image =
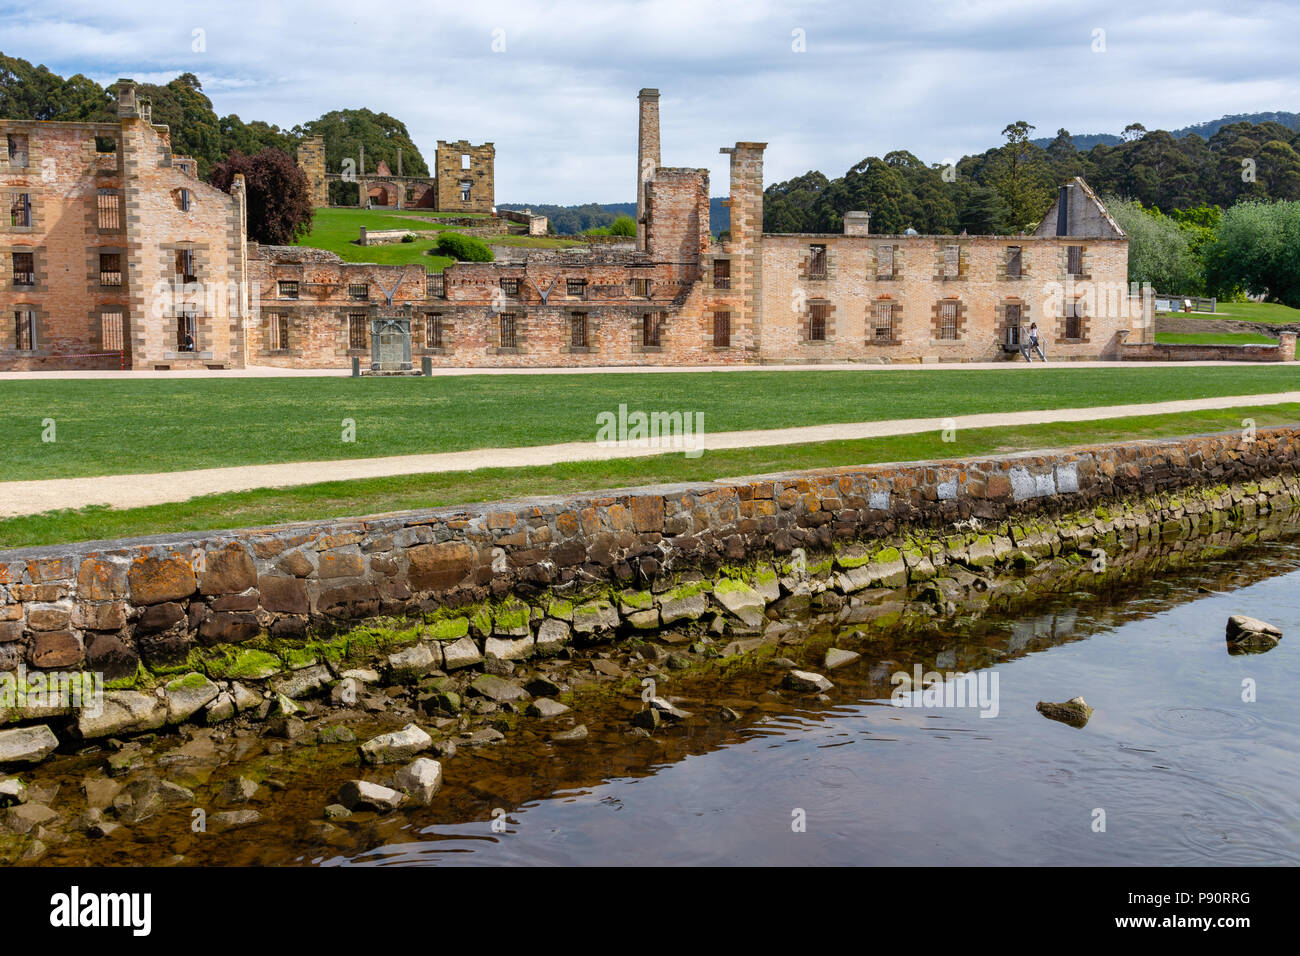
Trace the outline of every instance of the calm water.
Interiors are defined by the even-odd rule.
[[[1044,606],[1031,618],[987,620],[934,635],[930,641],[864,651],[862,661],[833,672],[834,702],[809,711],[795,702],[765,703],[760,694],[778,683],[769,670],[729,682],[719,695],[748,699],[760,716],[747,724],[677,729],[675,741],[635,741],[625,736],[626,723],[612,721],[577,752],[541,745],[548,755],[515,763],[512,757],[466,755],[447,763],[449,798],[476,796],[481,818],[467,823],[405,825],[374,850],[354,855],[306,854],[299,862],[404,865],[497,864],[1128,864],[1161,865],[1300,863],[1300,706],[1300,543],[1292,541],[1145,585],[1140,592],[1099,598],[1079,593]],[[990,720],[973,709],[903,709],[888,704],[890,684],[872,667],[883,655],[902,665],[963,669],[995,661],[1001,713]],[[1280,625],[1287,635],[1278,648],[1261,655],[1229,656],[1223,639],[1225,620],[1232,613],[1250,613]],[[1097,711],[1082,730],[1051,721],[1034,711],[1037,700],[1058,701],[1083,695]],[[490,809],[506,809],[507,832],[492,832]],[[806,832],[792,832],[794,810],[806,812]],[[1105,832],[1093,832],[1094,809],[1105,810]],[[1245,680],[1254,681],[1257,701],[1242,701]]]

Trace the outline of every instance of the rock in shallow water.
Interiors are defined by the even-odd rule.
[[[832,682],[821,674],[795,669],[788,673],[783,683],[786,688],[800,692],[815,693],[823,693],[833,688]]]
[[[825,670],[831,670],[851,663],[859,658],[860,654],[855,652],[832,648],[826,652],[824,663]]]
[[[339,802],[349,810],[371,810],[380,811],[394,809],[400,806],[404,800],[404,795],[393,789],[366,781],[354,780],[343,785],[338,794]]]
[[[1252,650],[1267,650],[1277,645],[1282,637],[1282,630],[1276,626],[1255,618],[1244,615],[1233,615],[1228,620],[1226,630],[1226,640],[1229,645]]]
[[[372,764],[394,763],[412,759],[418,754],[428,749],[433,743],[432,737],[412,722],[406,725],[402,730],[381,735],[361,745],[359,751],[363,761]]]
[[[1061,703],[1039,701],[1035,707],[1038,712],[1051,719],[1068,724],[1075,727],[1084,727],[1095,710],[1080,696]]]
[[[57,749],[59,741],[50,728],[44,724],[0,731],[0,765],[8,763],[37,763],[43,760]]]
[[[396,773],[395,781],[396,787],[424,805],[429,805],[442,784],[442,768],[438,761],[427,758],[419,758]]]

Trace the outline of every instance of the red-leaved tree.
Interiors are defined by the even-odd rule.
[[[268,245],[287,245],[305,235],[310,229],[313,215],[307,177],[291,156],[282,150],[267,147],[251,157],[235,149],[224,162],[214,164],[209,177],[212,186],[228,191],[235,174],[243,173],[246,185],[249,238]]]

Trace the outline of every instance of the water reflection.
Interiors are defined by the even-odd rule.
[[[449,764],[450,798],[462,788],[481,799],[474,820],[416,825],[367,852],[319,858],[320,862],[374,865],[533,864],[845,864],[1190,865],[1300,862],[1295,796],[1300,790],[1300,729],[1291,695],[1300,677],[1300,546],[1294,540],[1264,544],[1247,558],[1237,556],[1098,594],[1066,593],[1015,619],[992,617],[907,638],[880,639],[855,663],[836,671],[833,703],[803,707],[763,696],[780,681],[769,670],[734,677],[712,698],[705,687],[685,706],[707,711],[724,697],[750,720],[738,727],[709,722],[651,740],[628,738],[617,713],[593,735],[586,753],[556,753],[544,765],[557,787],[538,792],[536,751],[467,756]],[[994,667],[999,675],[1000,713],[989,720],[975,710],[891,707],[889,674],[916,664],[943,671]],[[1224,622],[1234,612],[1265,618],[1293,636],[1266,656],[1228,656],[1223,645]],[[1063,701],[1081,693],[1096,712],[1083,730],[1047,720],[1033,710],[1038,700]],[[492,833],[489,808],[504,805],[511,821],[505,833]]]

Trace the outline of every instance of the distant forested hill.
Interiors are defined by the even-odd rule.
[[[636,207],[635,203],[588,204],[569,206],[539,203],[498,203],[498,209],[516,210],[531,209],[534,214],[547,216],[556,233],[563,235],[571,235],[587,231],[588,229],[610,225],[620,215],[627,215],[635,219]],[[710,199],[710,230],[715,235],[730,228],[730,209],[725,205],[726,197],[715,197]]]
[[[1224,127],[1236,123],[1262,124],[1268,122],[1275,123],[1292,130],[1300,130],[1300,114],[1282,111],[1226,115],[1216,120],[1207,121],[1168,132],[1174,139],[1181,139],[1193,133],[1207,140]],[[1100,144],[1113,146],[1125,141],[1121,135],[1105,133],[1095,134],[1076,134],[1071,137],[1076,150],[1087,151]],[[1044,149],[1052,143],[1052,137],[1040,137],[1031,141]]]

